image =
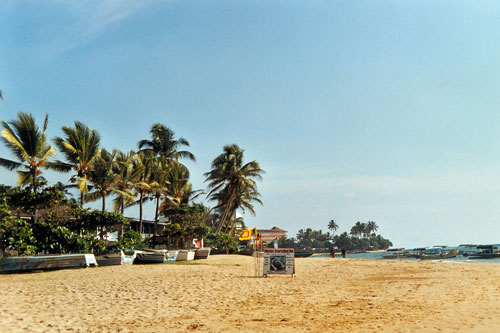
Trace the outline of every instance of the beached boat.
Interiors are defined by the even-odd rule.
[[[166,253],[169,251],[165,250],[158,250],[146,249],[144,250],[132,250],[135,252],[136,256],[135,261],[134,259],[134,264],[148,264],[163,263],[167,262],[167,258]]]
[[[303,258],[312,256],[315,253],[313,252],[295,252],[294,255],[296,258]]]
[[[435,260],[452,258],[457,256],[458,255],[458,251],[454,250],[450,250],[448,251],[441,251],[434,253],[425,253],[420,255],[419,258],[422,260]]]
[[[417,254],[412,252],[403,252],[399,253],[393,253],[382,256],[383,259],[403,259],[416,258]]]
[[[38,270],[65,269],[68,268],[80,268],[93,267],[97,266],[96,257],[92,254],[69,254],[65,255],[42,255],[34,256],[4,257],[0,259],[0,273],[9,273],[24,272]]]
[[[202,247],[204,248],[199,248],[195,250],[195,254],[194,259],[206,259],[209,257],[211,250],[211,248],[209,247]]]
[[[96,255],[96,260],[99,266],[119,265],[126,264],[133,264],[134,261],[136,257],[136,253],[132,251],[128,254],[126,254],[122,251],[117,252],[104,254],[102,254]]]
[[[487,259],[500,258],[500,244],[492,244],[488,245],[481,245],[476,247],[477,251],[478,252],[474,253],[468,254],[468,258],[473,259]]]
[[[179,250],[169,250],[167,253],[167,262],[175,262],[177,258]]]
[[[190,250],[187,249],[183,250],[179,250],[178,253],[176,260],[177,261],[183,261],[190,260],[194,260],[195,255],[195,251],[194,250]]]

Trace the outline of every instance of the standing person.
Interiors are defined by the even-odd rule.
[[[345,258],[346,254],[346,250],[343,248],[342,247],[341,254],[342,252],[342,257]]]
[[[331,249],[331,257],[334,258],[335,258],[335,249],[333,246]]]

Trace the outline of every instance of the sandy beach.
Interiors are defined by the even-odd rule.
[[[182,332],[191,330],[212,332],[251,331],[268,332],[314,331],[369,332],[426,332],[430,331],[497,332],[500,325],[500,266],[495,265],[433,262],[386,261],[320,258],[296,259],[296,277],[254,278],[253,257],[220,255],[185,265],[176,264],[116,266],[0,276],[0,326],[4,332],[110,331],[129,332]]]

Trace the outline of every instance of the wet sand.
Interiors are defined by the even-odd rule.
[[[498,332],[500,325],[500,265],[460,263],[395,261],[379,261],[332,258],[296,258],[296,278],[284,277],[255,278],[253,257],[217,255],[205,260],[191,262],[187,265],[164,264],[102,267],[24,274],[0,275],[0,326],[4,332],[20,331],[41,332],[73,331],[112,332],[183,332],[191,330],[213,332],[253,331],[258,332],[325,331],[350,332]]]

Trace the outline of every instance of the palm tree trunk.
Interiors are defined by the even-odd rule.
[[[121,205],[120,210],[123,217],[124,211],[124,200],[122,196],[121,198]],[[122,237],[124,233],[124,227],[122,223]]]
[[[221,232],[223,226],[229,221],[231,217],[229,214],[233,215],[230,206],[231,208],[234,198],[234,193],[231,193],[231,194],[227,202],[222,215],[221,216],[219,225],[216,231],[216,235],[217,234],[220,232]]]
[[[81,191],[80,196],[80,202],[81,208],[83,208],[84,202],[84,195],[83,191]]]
[[[155,216],[154,225],[154,230],[155,236],[158,232],[157,231],[158,218],[159,212],[158,214],[159,209],[159,205],[160,197],[159,195],[155,198],[157,199],[156,202]]]
[[[140,210],[139,215],[139,227],[142,232],[143,222],[143,209],[142,205],[143,197],[143,193],[141,190],[140,195],[139,206]]]
[[[102,213],[106,212],[105,211],[105,195],[102,191],[101,195],[102,197]]]

